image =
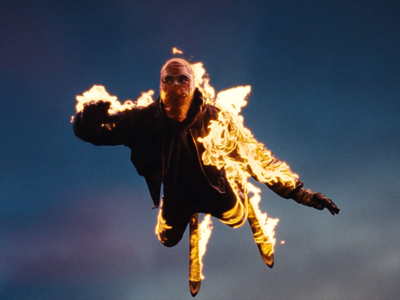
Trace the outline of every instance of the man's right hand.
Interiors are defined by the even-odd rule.
[[[110,116],[108,113],[109,107],[110,109],[111,104],[110,102],[102,101],[90,101],[89,103],[85,103],[84,106],[83,110],[81,115],[83,123],[91,127],[97,127],[101,125],[101,124],[105,124],[111,122],[113,122],[115,116]]]

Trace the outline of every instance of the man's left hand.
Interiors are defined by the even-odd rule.
[[[338,214],[340,210],[339,208],[333,201],[322,194],[317,192],[318,193],[314,193],[310,202],[311,206],[317,209],[323,210],[321,209],[327,208],[330,212],[333,215]]]
[[[297,192],[292,198],[293,199],[297,202],[304,205],[315,208],[315,209],[322,210],[326,208],[329,210],[332,215],[338,214],[340,210],[335,203],[324,195],[318,192],[313,192],[312,190],[308,189],[300,188]]]

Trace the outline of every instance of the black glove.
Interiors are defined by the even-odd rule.
[[[81,114],[82,122],[87,125],[91,127],[97,127],[103,124],[114,122],[120,120],[120,116],[114,115],[110,116],[108,113],[108,109],[110,108],[111,104],[110,102],[100,101],[95,102],[94,100],[84,104],[84,108]]]
[[[327,208],[329,210],[332,215],[338,214],[340,210],[337,206],[333,201],[322,194],[320,193],[316,193],[309,189],[300,188],[298,191],[292,198],[297,202],[304,205],[312,207],[319,210],[324,210],[322,209]]]

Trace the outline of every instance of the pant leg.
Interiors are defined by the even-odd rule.
[[[178,244],[182,238],[187,226],[190,221],[192,214],[188,209],[186,204],[186,200],[183,193],[177,188],[164,187],[164,194],[161,207],[159,213],[158,218],[158,222],[156,230],[156,234],[163,245],[167,247],[172,247]]]
[[[239,188],[237,191],[238,194],[234,193],[231,187],[229,185],[229,191],[227,197],[230,197],[230,199],[235,199],[231,202],[231,206],[228,210],[224,210],[222,214],[219,218],[221,222],[231,227],[236,228],[242,226],[246,220],[248,215],[248,197],[246,192],[244,188]]]

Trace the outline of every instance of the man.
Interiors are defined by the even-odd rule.
[[[161,70],[160,97],[153,103],[146,107],[122,111],[112,115],[107,114],[111,103],[101,101],[88,103],[74,120],[74,131],[76,136],[95,145],[125,145],[131,149],[131,160],[140,175],[145,177],[155,207],[160,206],[160,191],[163,184],[162,211],[158,221],[158,234],[161,242],[168,247],[174,246],[180,241],[185,230],[193,215],[200,213],[210,214],[231,226],[236,226],[243,223],[248,216],[253,230],[254,221],[253,214],[248,214],[240,203],[244,203],[247,196],[243,190],[238,198],[227,180],[225,169],[203,164],[202,155],[205,150],[204,146],[198,139],[208,136],[210,121],[217,120],[219,109],[214,106],[205,104],[201,93],[194,85],[194,75],[191,65],[183,59],[173,58],[165,63]],[[266,183],[269,188],[284,198],[293,199],[299,203],[321,210],[327,208],[333,215],[339,213],[339,208],[329,199],[323,195],[303,188],[303,183],[296,178],[294,185],[285,185],[278,181]],[[263,259],[270,267],[273,263],[273,257],[259,247]],[[277,158],[273,158],[273,164],[283,163]]]

